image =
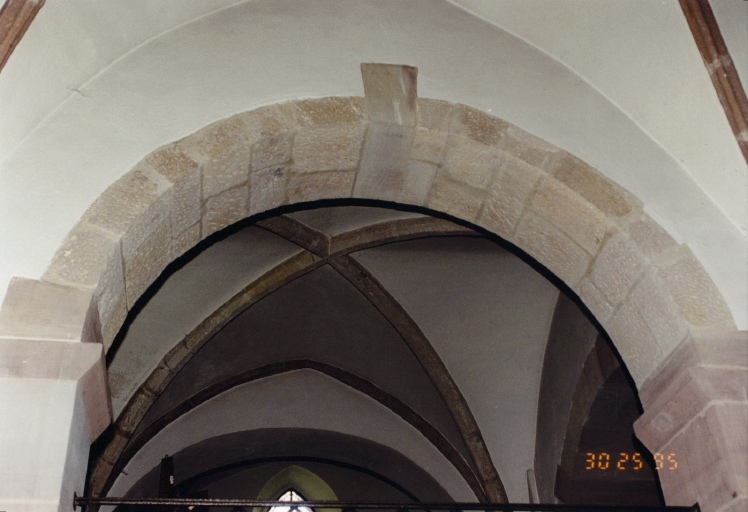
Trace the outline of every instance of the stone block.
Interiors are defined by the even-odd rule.
[[[135,432],[145,414],[155,401],[156,397],[142,388],[135,393],[117,419],[116,424],[119,430],[125,435],[130,436]],[[109,462],[115,462],[114,460]]]
[[[713,281],[693,254],[686,246],[681,246],[669,262],[658,262],[658,273],[686,320],[694,327],[719,330],[735,330],[735,324],[728,306]]]
[[[570,286],[574,287],[586,272],[589,266],[591,258],[585,251],[565,234],[548,221],[528,211],[521,219],[512,242],[516,244]]]
[[[672,300],[664,290],[663,284],[653,272],[647,271],[641,278],[629,295],[629,301],[633,303],[657,340],[664,354],[670,354],[683,340],[688,333],[688,329],[678,309]]]
[[[174,373],[177,373],[191,358],[193,354],[183,343],[178,343],[166,355],[163,360],[163,364]]]
[[[97,458],[90,469],[87,479],[89,487],[90,496],[98,496],[105,485],[113,469],[113,465],[101,458]]]
[[[248,180],[248,176],[250,164],[250,145],[245,132],[246,126],[239,119],[231,118],[210,125],[183,140],[180,144],[188,154],[200,164],[203,178],[203,199],[209,198],[226,190],[244,183]]]
[[[548,143],[543,140],[528,133],[513,125],[509,125],[504,135],[496,146],[516,158],[534,167],[545,170],[550,170],[555,165],[562,150]]]
[[[0,310],[0,337],[29,338],[74,341],[82,341],[92,299],[92,290],[84,290],[43,281],[14,277],[10,283]]]
[[[479,225],[507,239],[511,239],[531,194],[542,173],[536,168],[508,154],[502,154],[499,163],[500,170],[494,179],[489,189],[484,208],[478,220]]]
[[[154,151],[145,158],[145,163],[154,168],[156,172],[160,174],[173,184],[176,184],[190,175],[198,172],[199,166],[198,162],[192,159],[182,147],[180,142],[176,142],[165,146]]]
[[[291,159],[295,132],[283,132],[276,134],[267,136],[259,140],[252,145],[252,170],[256,170],[288,164]]]
[[[444,157],[443,169],[448,173],[451,179],[481,189],[486,189],[501,166],[501,153],[496,149],[465,139],[450,137]]]
[[[402,203],[422,206],[426,204],[431,188],[438,170],[436,165],[422,161],[410,160],[407,164],[407,171],[404,175],[402,189],[396,200]]]
[[[594,261],[590,275],[592,281],[605,297],[608,303],[617,306],[627,295],[643,271],[645,263],[643,255],[639,251],[636,245],[624,233],[617,233],[606,241]]]
[[[100,227],[116,235],[124,234],[136,219],[141,216],[164,191],[169,188],[168,181],[153,171],[151,167],[140,164],[136,169],[130,171],[105,190],[86,212],[83,217],[83,221]]]
[[[416,129],[410,156],[412,159],[432,163],[438,165],[442,163],[448,137],[448,133],[443,131],[430,130],[422,128]]]
[[[202,231],[201,222],[197,222],[197,223],[189,227],[177,235],[175,237],[173,242],[172,253],[174,259],[175,259],[183,255],[197,245],[202,239]]]
[[[463,220],[474,222],[482,206],[485,196],[485,191],[476,189],[461,183],[453,181],[442,174],[442,176],[438,176],[433,185],[427,204],[429,208],[452,215]]]
[[[594,255],[598,252],[608,228],[608,224],[603,214],[589,202],[561,183],[551,178],[545,178],[539,185],[531,203],[531,208],[536,214],[550,222],[578,244],[589,254]]]
[[[201,217],[202,189],[202,177],[199,171],[195,170],[174,185],[171,193],[172,201],[171,215],[174,232],[178,234],[183,232],[195,224],[198,223]]]
[[[507,130],[509,124],[506,122],[476,109],[462,105],[456,105],[452,111],[452,121],[450,127],[450,131],[455,134],[470,138],[482,144],[491,146],[498,144]]]
[[[143,384],[144,388],[155,396],[160,395],[163,390],[167,387],[174,375],[174,374],[162,361],[157,368],[152,372]]]
[[[578,295],[585,305],[601,324],[607,321],[614,312],[614,308],[607,300],[604,295],[593,283],[589,278],[585,277],[581,281],[577,291]]]
[[[313,172],[334,170],[338,171],[358,169],[366,129],[364,125],[344,125],[316,128],[309,128],[301,129],[296,137],[292,154],[293,162],[293,168],[295,172]]]
[[[558,162],[552,173],[554,177],[586,199],[609,217],[620,218],[624,217],[635,211],[641,211],[642,203],[630,193],[594,168],[570,154],[566,153]]]
[[[649,258],[654,258],[668,250],[677,246],[677,242],[657,223],[644,212],[640,217],[626,226],[626,230],[642,252]]]
[[[624,302],[618,310],[604,326],[622,357],[634,381],[640,386],[653,372],[660,364],[665,356],[655,336],[633,302],[629,300]]]
[[[325,98],[299,101],[293,104],[296,119],[300,127],[313,127],[349,124],[361,124],[367,122],[368,118],[363,98],[351,97],[346,98],[338,97]]]
[[[172,235],[171,222],[169,218],[164,218],[156,225],[152,227],[146,235],[139,233],[135,234],[133,238],[137,238],[139,243],[134,242],[126,243],[123,238],[123,257],[128,310],[132,308],[135,303],[172,260]]]
[[[226,191],[207,200],[205,206],[205,211],[202,223],[202,236],[206,237],[239,221],[246,217],[249,189],[245,186]]]
[[[326,199],[347,198],[351,197],[356,174],[354,171],[328,171],[328,172],[294,174],[289,175],[288,188],[288,198],[290,203]]]
[[[414,66],[373,63],[361,63],[361,69],[365,95],[365,102],[371,123],[383,123],[414,127],[416,123],[417,77],[418,70]]]
[[[282,103],[284,104],[270,105],[257,108],[253,110],[236,115],[233,119],[240,121],[243,124],[246,135],[251,144],[253,144],[265,138],[285,133],[291,133],[295,131],[298,125],[296,119],[294,103]]]
[[[170,243],[173,236],[172,214],[173,210],[173,188],[170,188],[153,201],[137,218],[133,219],[130,226],[123,235],[121,239],[123,258],[126,263],[131,260],[134,252],[150,237],[153,231],[157,229],[161,230],[163,226],[167,226],[168,230],[165,234],[164,243]]]
[[[122,259],[119,257],[110,259],[107,266],[101,276],[96,293],[96,301],[100,325],[102,341],[105,346],[105,350],[108,350],[124,322],[129,310],[128,307],[125,280],[125,273]]]
[[[417,98],[417,126],[429,131],[448,132],[451,125],[453,104],[446,101],[430,99]]]
[[[391,200],[396,201],[403,189],[408,160],[412,147],[414,135],[414,128],[391,124],[371,123],[368,128],[359,170],[354,187],[353,193],[355,197]]]
[[[250,176],[250,191],[251,195],[249,203],[249,214],[252,215],[278,207],[286,203],[286,186],[288,178],[288,171],[287,167],[279,166],[277,167],[272,167],[252,172]]]
[[[96,226],[82,221],[72,229],[56,253],[42,279],[54,283],[92,288],[96,287],[105,271],[110,268],[110,260],[121,260],[119,237]]]

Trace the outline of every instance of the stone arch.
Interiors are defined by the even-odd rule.
[[[736,328],[723,296],[691,251],[677,242],[647,214],[637,198],[580,159],[533,136],[507,122],[470,107],[436,100],[417,99],[413,125],[393,123],[370,112],[363,97],[334,97],[269,105],[219,121],[181,140],[156,149],[110,187],[91,206],[65,239],[40,282],[13,281],[5,301],[17,308],[45,312],[47,323],[36,320],[14,327],[16,331],[45,332],[44,339],[101,342],[107,350],[136,301],[169,264],[205,238],[245,218],[281,206],[325,199],[372,199],[422,207],[444,213],[486,229],[524,251],[564,282],[583,302],[609,334],[640,390],[650,383],[675,349],[695,337],[733,335]],[[93,439],[108,420],[88,420]]]
[[[92,301],[86,311],[79,339],[102,342],[108,348],[130,309],[167,264],[210,235],[246,217],[284,205],[324,199],[365,198],[426,207],[478,225],[512,243],[550,270],[578,295],[613,339],[638,386],[648,379],[672,351],[693,333],[732,331],[736,328],[723,297],[690,250],[679,244],[645,212],[639,200],[586,163],[500,119],[471,108],[442,101],[419,99],[415,127],[393,127],[370,118],[363,98],[332,97],[267,106],[219,121],[181,140],[155,150],[103,193],[65,239],[41,280],[90,292]]]

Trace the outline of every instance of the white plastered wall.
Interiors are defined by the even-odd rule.
[[[747,171],[676,1],[597,2],[590,0],[551,2],[509,2],[460,1],[480,18],[445,0],[307,2],[298,0],[248,1],[220,10],[234,2],[131,2],[48,0],[0,76],[0,295],[13,275],[38,279],[67,232],[97,196],[148,152],[218,119],[264,104],[302,97],[363,94],[358,66],[362,62],[398,62],[419,67],[419,95],[467,104],[503,118],[583,158],[644,201],[646,210],[680,241],[687,242],[725,295],[740,328],[748,327]]]

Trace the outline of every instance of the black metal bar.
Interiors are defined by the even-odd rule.
[[[618,506],[537,504],[521,503],[475,503],[467,502],[445,503],[355,503],[332,501],[297,501],[293,502],[268,500],[218,499],[199,499],[179,498],[157,499],[132,499],[111,497],[80,497],[74,496],[74,508],[92,505],[107,506],[161,506],[188,507],[192,506],[227,507],[307,507],[315,509],[326,508],[362,510],[376,510],[393,509],[405,511],[416,510],[438,511],[442,510],[450,512],[469,511],[532,512],[621,512],[625,511],[648,512],[700,512],[700,505],[659,507],[649,506]]]

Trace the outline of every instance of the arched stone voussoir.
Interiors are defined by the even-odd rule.
[[[613,338],[637,382],[642,383],[692,330],[734,330],[732,318],[719,291],[690,251],[680,247],[644,212],[641,201],[588,164],[507,122],[470,107],[418,98],[416,126],[404,131],[387,126],[373,131],[364,98],[321,98],[263,107],[219,121],[181,140],[157,149],[102,194],[63,243],[43,279],[49,282],[92,290],[105,344],[111,342],[130,308],[166,265],[207,236],[249,216],[281,206],[324,199],[364,198],[423,206],[478,225],[512,243],[552,271],[579,296]],[[358,183],[363,171],[366,179]]]

